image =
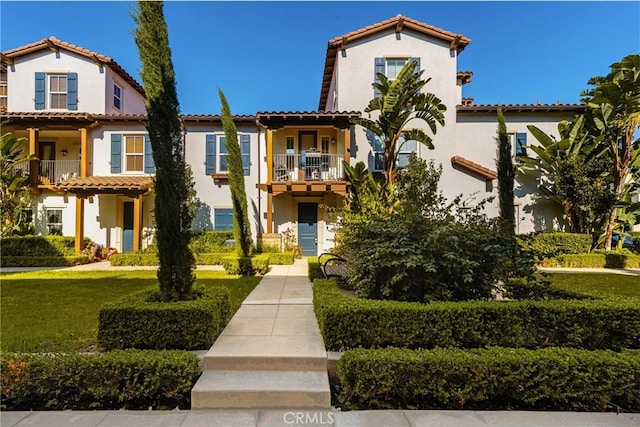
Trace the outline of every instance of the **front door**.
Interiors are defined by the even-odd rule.
[[[302,255],[307,256],[317,256],[317,203],[298,203],[298,242],[302,249]]]
[[[123,202],[123,236],[122,251],[126,253],[127,252],[133,252],[134,228],[134,206],[133,202]]]
[[[40,142],[39,147],[39,151],[38,155],[40,162],[40,171],[39,169],[40,176],[46,178],[45,184],[50,184],[55,182],[55,142]]]

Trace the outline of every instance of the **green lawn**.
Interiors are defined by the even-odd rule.
[[[99,308],[105,303],[115,301],[133,292],[157,286],[156,271],[141,270],[139,271],[100,271],[82,272],[44,271],[1,275],[0,290],[0,350],[7,351],[42,352],[65,351],[91,351],[96,349],[98,317]],[[252,291],[259,281],[261,277],[245,277],[229,276],[221,271],[196,271],[196,285],[203,285],[207,287],[225,287],[230,291],[232,314],[236,311],[247,295]]]
[[[600,273],[554,273],[547,277],[554,286],[574,291],[606,297],[611,295],[626,297],[635,297],[640,298],[640,276]]]

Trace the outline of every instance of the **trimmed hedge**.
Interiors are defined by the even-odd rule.
[[[307,261],[308,263],[308,279],[312,282],[316,279],[323,279],[324,277],[318,261],[318,257],[308,257]]]
[[[79,265],[88,264],[90,261],[87,255],[59,256],[2,256],[0,259],[0,267],[67,267]]]
[[[232,230],[228,231],[206,231],[192,232],[191,239],[189,246],[194,254],[229,252],[235,251],[235,246],[227,246],[225,241],[234,239],[233,232]]]
[[[599,252],[575,254],[567,254],[559,255],[555,258],[544,259],[538,264],[542,267],[556,267],[579,268],[640,268],[640,255],[636,255],[629,252],[617,252],[612,251],[608,252]]]
[[[338,363],[338,374],[343,386],[341,398],[352,408],[363,409],[387,408],[404,409],[522,409],[583,410],[596,411],[611,410],[613,404],[625,411],[640,411],[640,351],[626,351],[618,353],[610,351],[589,351],[559,348],[536,350],[492,348],[471,350],[441,349],[423,351],[389,348],[376,350],[357,349],[344,353]]]
[[[293,265],[295,260],[294,253],[291,252],[267,253],[264,254],[268,254],[268,261],[270,265]]]
[[[27,354],[5,353],[0,355],[1,377],[0,393],[3,410],[20,410],[119,409],[161,409],[190,409],[190,391],[201,372],[197,355],[182,351],[146,351],[129,350],[95,354]]]
[[[103,306],[99,311],[98,334],[98,342],[101,348],[106,350],[131,348],[144,349],[180,349],[189,350],[209,348],[227,323],[230,307],[229,293],[226,289],[221,288],[213,290],[199,290],[200,298],[188,301],[170,302],[159,302],[159,291],[143,291],[128,296],[120,301]]]
[[[224,258],[230,255],[227,253],[203,253],[199,254],[194,254],[195,259],[197,265],[222,265]]]
[[[228,274],[241,275],[252,275],[256,274],[265,275],[269,270],[269,254],[261,254],[251,257],[245,257],[227,256],[222,259],[222,264]]]
[[[557,232],[541,232],[529,234],[519,235],[516,238],[521,247],[532,252],[537,259],[552,258],[562,254],[572,254],[585,253],[590,251],[592,242],[592,237],[588,234],[581,234]]]
[[[8,256],[43,257],[53,257],[72,256],[76,255],[75,248],[75,237],[57,236],[14,236],[10,237],[2,237],[0,240],[0,246],[2,253],[2,257]],[[84,247],[90,242],[90,239],[84,238]]]
[[[114,254],[109,257],[109,261],[112,266],[157,266],[159,262],[158,259],[157,254],[151,253],[131,252],[133,253],[128,253]]]
[[[554,346],[594,349],[640,348],[640,304],[634,299],[522,301],[489,301],[435,302],[428,304],[348,298],[341,293],[333,280],[315,280],[313,288],[315,312],[327,349],[337,351],[361,347],[367,348],[386,347],[426,348],[443,347],[474,348],[490,346],[536,348]]]

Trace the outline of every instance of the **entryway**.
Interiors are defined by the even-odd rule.
[[[317,215],[318,205],[317,203],[298,203],[298,242],[302,249],[302,256],[314,256],[318,255],[317,250],[317,225],[318,219]]]

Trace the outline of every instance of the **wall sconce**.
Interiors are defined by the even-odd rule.
[[[336,144],[336,139],[334,138],[331,139],[331,144]]]
[[[61,155],[64,157],[66,157],[68,153],[69,152],[65,149],[61,150]]]

